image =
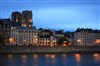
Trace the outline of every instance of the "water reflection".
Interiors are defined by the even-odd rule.
[[[51,63],[50,62],[51,66],[55,66],[56,64],[56,58],[55,60],[56,56],[55,54],[51,54],[50,56],[51,60],[50,59]]]
[[[94,53],[96,54],[70,54],[72,55],[68,54],[67,55],[65,54],[1,54],[0,60],[0,64],[3,64],[1,65],[0,66],[99,66],[100,64],[100,54],[98,53]]]
[[[79,54],[75,54],[74,57],[75,55],[75,59],[77,63],[77,66],[81,66],[81,62],[80,64],[81,59],[81,55]]]
[[[81,59],[81,55],[79,54],[75,54],[75,61],[76,59],[77,63],[80,63]]]
[[[13,55],[12,54],[8,54],[8,59],[9,63],[15,61],[13,59]]]
[[[67,61],[66,54],[62,54],[62,62],[63,66],[67,66]]]
[[[93,55],[94,61],[100,61],[100,54],[96,53],[94,54]]]
[[[65,58],[66,58],[66,54],[62,54],[62,57]]]
[[[47,66],[51,65],[50,64],[50,54],[45,54],[46,62],[45,62]]]
[[[34,59],[38,58],[38,54],[33,54],[33,58],[36,58]]]
[[[27,57],[24,53],[21,57],[22,61],[22,66],[28,66]]]
[[[55,59],[56,55],[54,54],[52,54],[49,56],[53,59]]]
[[[46,59],[47,58],[50,58],[50,54],[45,54]]]
[[[38,58],[38,54],[33,54],[33,59],[32,66],[38,66],[39,61]]]
[[[8,66],[15,66],[14,59],[12,54],[8,54]]]

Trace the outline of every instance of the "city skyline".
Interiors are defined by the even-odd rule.
[[[27,1],[23,0],[19,1],[15,0],[8,0],[10,1],[5,0],[1,0],[1,5],[0,10],[1,8],[1,13],[0,18],[9,18],[10,15],[11,17],[11,13],[15,11],[19,11],[20,12],[26,10],[32,10],[33,16],[33,25],[37,27],[38,28],[60,29],[64,29],[66,31],[75,31],[77,27],[83,28],[87,28],[100,29],[99,16],[99,9],[100,11],[99,6],[100,8],[99,0],[92,1],[88,0],[66,0],[68,1],[62,0],[63,1],[59,0],[58,1],[54,0],[43,0],[45,1],[36,0],[32,1],[32,0]]]

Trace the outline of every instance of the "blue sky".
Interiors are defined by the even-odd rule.
[[[100,17],[99,19],[100,13],[99,14],[100,8],[99,10],[100,6],[100,0],[27,0],[29,1],[25,0],[19,0],[21,1],[15,0],[0,0],[0,17],[3,18],[8,18],[11,14],[14,11],[18,11],[20,12],[24,10],[32,10],[33,14],[33,19],[34,25],[38,28],[42,27],[43,28],[60,29],[64,29],[66,31],[72,31],[77,30],[75,29],[79,27],[82,28],[87,28],[100,29]]]

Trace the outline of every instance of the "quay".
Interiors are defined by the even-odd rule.
[[[52,47],[48,46],[44,47],[46,46],[0,46],[0,53],[84,53],[88,52],[86,53],[91,52],[96,52],[94,53],[99,52],[100,52],[100,47],[99,46],[97,47],[78,47],[80,46],[76,47],[72,47],[71,45],[71,47],[57,46]]]

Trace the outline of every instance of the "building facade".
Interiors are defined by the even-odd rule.
[[[56,46],[57,44],[56,38],[54,36],[50,36],[48,37],[39,37],[38,40],[38,45],[41,46]]]
[[[100,30],[93,30],[93,44],[98,45],[100,45]]]
[[[7,19],[0,19],[0,34],[1,34],[5,37],[4,41],[6,45],[8,44],[8,40],[10,36],[10,31],[11,25],[11,21],[8,17]]]
[[[38,30],[33,28],[27,28],[19,27],[21,28],[12,27],[11,29],[10,42],[11,45],[18,45],[23,46],[24,45],[29,46],[30,45],[34,45],[38,43],[37,38],[38,40]]]
[[[12,11],[11,19],[12,23],[15,22],[20,22],[21,23],[21,27],[32,27],[33,24],[32,19],[32,11],[25,10],[27,11],[22,11],[22,13],[17,11],[13,12]]]
[[[33,23],[32,22],[32,11],[25,10],[27,11],[22,11],[22,26],[25,27],[32,27]]]
[[[98,44],[96,42],[97,38],[99,41],[100,37],[99,34],[100,36],[100,31],[99,30],[95,32],[95,30],[89,29],[85,28],[87,29],[81,28],[79,28],[75,31],[74,36],[74,45],[81,46],[92,46]]]
[[[12,22],[21,22],[22,20],[22,18],[20,17],[22,17],[20,12],[16,11],[14,12],[12,12],[11,19]]]

